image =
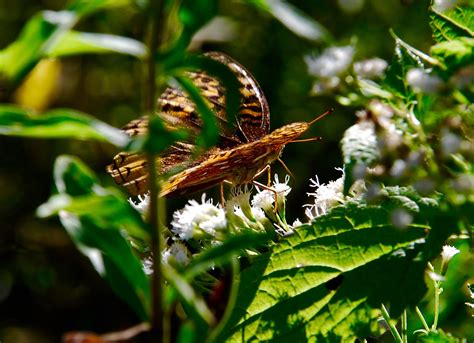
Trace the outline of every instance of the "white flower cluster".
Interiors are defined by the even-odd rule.
[[[372,79],[377,78],[383,76],[384,72],[388,65],[388,64],[385,60],[378,58],[374,58],[365,60],[354,63],[354,70],[357,75],[362,78]]]
[[[344,202],[343,186],[344,184],[344,175],[335,181],[331,181],[327,184],[320,184],[318,176],[315,176],[315,179],[310,179],[310,187],[316,188],[315,192],[310,192],[306,194],[313,197],[313,203],[304,205],[306,207],[305,214],[310,220],[320,216],[326,213],[331,208],[335,206]]]
[[[138,195],[138,202],[136,203],[130,198],[129,197],[128,201],[132,206],[133,208],[139,212],[144,215],[148,210],[150,201],[150,198],[148,194],[144,194],[142,195]]]
[[[200,238],[204,237],[215,238],[219,235],[220,231],[224,230],[227,226],[227,222],[224,209],[219,205],[214,205],[211,199],[206,200],[206,195],[204,193],[199,204],[196,200],[190,200],[188,204],[182,209],[177,211],[173,214],[173,219],[171,223],[172,228],[171,231],[182,240],[188,240],[192,238]]]
[[[321,94],[329,91],[337,87],[340,83],[339,75],[346,71],[351,64],[355,50],[353,46],[345,46],[341,47],[333,47],[325,49],[320,56],[308,55],[304,58],[307,65],[309,74],[314,76],[319,79],[313,86],[312,92],[315,94]]]

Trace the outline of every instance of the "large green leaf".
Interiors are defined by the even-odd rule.
[[[107,280],[116,294],[128,304],[143,321],[149,319],[150,305],[150,294],[149,283],[139,259],[134,255],[126,233],[142,239],[148,239],[148,226],[142,221],[141,217],[131,206],[124,197],[111,190],[103,188],[97,181],[97,176],[75,157],[65,156],[59,156],[55,164],[55,184],[59,194],[51,197],[48,202],[39,207],[37,212],[40,217],[58,214],[61,222],[79,250],[87,256],[98,273]]]
[[[461,37],[467,37],[474,38],[474,7],[461,8],[459,7],[447,13],[442,13],[432,9],[430,16],[430,25],[433,31],[433,36],[436,42],[441,42],[448,41],[457,39]]]
[[[83,113],[69,109],[59,109],[41,114],[36,114],[16,106],[10,105],[0,105],[0,135],[19,136],[41,138],[72,138],[84,140],[95,140],[108,142],[119,147],[125,147],[130,141],[129,137],[122,131]]]
[[[65,39],[64,35],[83,17],[99,10],[112,7],[123,6],[130,3],[130,0],[77,0],[71,2],[65,11],[41,11],[34,15],[26,24],[17,39],[4,49],[0,51],[0,77],[5,78],[10,84],[15,84],[21,80],[36,64],[40,59],[48,55],[50,51],[54,51],[56,43],[60,42],[64,50]],[[77,42],[70,42],[73,44],[77,45]]]
[[[284,240],[269,254],[262,256],[249,268],[242,273],[236,307],[222,335],[217,341],[269,341],[275,342],[302,341],[334,341],[353,342],[356,337],[365,338],[377,331],[376,319],[380,314],[378,310],[382,303],[389,306],[394,317],[398,316],[405,307],[417,304],[426,290],[423,279],[427,259],[421,258],[428,227],[421,217],[403,229],[391,227],[391,218],[394,209],[404,207],[411,210],[415,218],[419,218],[428,205],[426,201],[403,190],[398,189],[388,193],[383,205],[368,205],[363,202],[349,202],[314,220],[311,226],[307,225],[298,228],[294,235]],[[440,248],[444,241],[432,240]]]
[[[71,55],[86,54],[109,53],[118,53],[130,55],[139,58],[143,58],[146,54],[146,48],[144,44],[139,41],[130,38],[107,34],[92,33],[72,31],[69,31],[64,33],[50,49],[49,48],[48,55],[50,57],[61,57]]]

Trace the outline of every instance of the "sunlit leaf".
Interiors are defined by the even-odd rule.
[[[120,0],[116,1],[108,0],[77,0],[71,2],[67,8],[69,10],[57,11],[42,11],[37,13],[27,22],[17,39],[4,49],[0,51],[0,77],[5,78],[8,83],[15,84],[21,80],[35,65],[41,58],[48,55],[49,51],[54,49],[56,43],[61,41],[63,36],[84,16],[99,10],[112,7],[123,6],[131,2],[127,0]]]
[[[54,57],[58,57],[81,54],[110,53],[118,53],[130,55],[139,58],[143,58],[146,54],[146,48],[144,44],[136,40],[130,38],[107,34],[92,33],[69,31],[62,35],[55,44],[48,52],[48,56]]]
[[[266,10],[291,31],[295,34],[301,37],[314,41],[328,41],[332,39],[330,33],[320,24],[315,20],[291,4],[283,0],[268,0],[264,1],[249,1],[260,8]]]
[[[119,147],[125,147],[129,141],[129,137],[120,130],[85,114],[69,109],[59,109],[42,114],[34,114],[19,107],[7,105],[2,105],[0,108],[0,135],[19,136],[41,138],[71,138],[85,140],[95,140],[108,142]]]
[[[117,295],[130,305],[139,317],[143,320],[148,320],[150,308],[150,293],[148,280],[138,259],[133,253],[125,233],[147,240],[148,234],[148,227],[123,196],[111,190],[106,189],[97,183],[97,178],[91,170],[76,158],[68,156],[59,156],[54,167],[55,184],[59,194],[51,196],[49,200],[38,208],[37,213],[40,217],[55,215],[59,215],[61,222],[79,250],[87,256],[98,273],[107,280]]]
[[[442,13],[432,9],[430,15],[430,25],[433,31],[433,36],[436,42],[441,42],[453,40],[463,37],[467,37],[474,38],[474,7],[469,7],[461,8],[459,7],[447,13]]]
[[[431,47],[431,54],[438,59],[445,65],[447,66],[450,71],[454,71],[464,66],[474,63],[474,38],[460,37],[462,38],[447,41],[439,43]]]
[[[380,205],[371,206],[361,202],[350,202],[335,208],[326,215],[316,218],[310,226],[300,226],[293,236],[286,238],[269,253],[258,258],[254,264],[242,273],[236,305],[230,320],[218,341],[226,339],[231,342],[250,341],[331,341],[352,342],[357,338],[365,338],[377,332],[376,318],[380,316],[379,309],[382,303],[389,305],[393,316],[397,317],[406,306],[415,305],[425,293],[424,272],[429,257],[421,258],[428,227],[424,223],[424,219],[418,217],[426,206],[423,201],[402,192],[396,194],[416,203],[419,208],[419,214],[414,213],[415,221],[403,229],[391,227],[391,212],[402,203],[390,196]],[[444,241],[433,239],[439,250]]]

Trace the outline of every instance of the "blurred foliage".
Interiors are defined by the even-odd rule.
[[[408,165],[411,151],[417,151],[423,132],[402,126],[419,121],[438,137],[469,137],[472,132],[472,113],[458,105],[472,102],[472,83],[439,97],[420,93],[408,81],[409,71],[418,68],[434,70],[447,84],[454,78],[472,77],[472,10],[447,12],[429,11],[429,1],[259,1],[189,1],[183,1],[180,12],[168,1],[170,14],[166,45],[157,58],[165,61],[160,71],[171,76],[193,96],[205,123],[200,145],[209,146],[217,139],[212,113],[182,72],[198,66],[222,76],[229,91],[226,106],[230,115],[235,112],[238,99],[234,79],[212,63],[183,52],[189,44],[198,51],[222,50],[250,69],[263,88],[271,108],[273,128],[295,121],[308,121],[333,106],[336,114],[320,123],[309,135],[323,135],[322,142],[309,146],[289,145],[282,156],[291,170],[298,171],[286,212],[301,217],[308,179],[316,172],[322,182],[336,178],[335,167],[346,166],[346,193],[358,177],[361,162],[385,172],[362,176],[374,185],[411,185],[429,176],[446,197],[427,221],[433,233],[421,248],[415,243],[424,236],[427,223],[414,221],[408,234],[394,231],[383,254],[367,259],[364,243],[369,251],[378,247],[378,241],[357,240],[358,229],[383,217],[382,223],[391,222],[385,206],[375,215],[370,208],[346,207],[340,217],[367,219],[356,224],[334,225],[334,215],[317,219],[297,236],[293,236],[246,271],[241,278],[262,282],[262,265],[278,266],[293,276],[299,268],[280,258],[289,244],[304,250],[307,240],[318,240],[320,226],[341,238],[350,230],[347,248],[355,251],[349,268],[335,251],[338,270],[349,280],[338,292],[352,294],[365,274],[378,275],[388,283],[413,276],[401,289],[409,293],[416,280],[420,283],[410,299],[393,289],[380,295],[378,285],[371,285],[375,300],[391,303],[395,318],[405,306],[415,304],[423,295],[424,285],[421,280],[425,263],[437,256],[445,239],[473,221],[469,213],[473,195],[449,191],[462,189],[462,175],[472,175],[471,151],[448,154],[443,140],[434,143],[430,163],[409,174],[393,177],[394,161]],[[182,135],[168,133],[157,122],[147,142],[131,142],[117,128],[142,114],[143,66],[141,60],[147,53],[143,44],[146,1],[17,1],[0,0],[0,101],[16,105],[2,105],[0,123],[0,144],[2,159],[0,166],[0,212],[2,227],[0,234],[0,336],[4,342],[56,341],[65,330],[107,332],[131,326],[149,315],[149,290],[147,279],[121,230],[128,227],[128,234],[139,241],[148,239],[147,226],[102,172],[118,147],[159,152]],[[379,82],[358,78],[350,71],[333,90],[314,94],[318,79],[309,72],[312,56],[323,54],[329,44],[352,47],[354,62],[377,56],[392,61],[385,77]],[[238,251],[253,248],[269,238],[256,235],[252,238],[240,237],[202,255],[182,276],[169,269],[164,274],[177,292],[168,295],[169,305],[178,297],[195,322],[213,322],[201,297],[187,283],[221,257],[224,262]],[[367,109],[365,120],[382,123],[370,117],[374,100],[387,102],[396,113],[409,113],[406,122],[400,121],[397,128],[411,134],[396,150],[381,149],[355,137],[339,151],[339,144],[346,129],[355,121],[354,111]],[[254,336],[267,339],[269,332],[283,335],[294,334],[292,327],[278,327],[278,315],[290,315],[279,307],[245,297],[245,287],[235,299],[254,302],[252,316],[243,320],[249,331],[263,312],[276,315]],[[458,336],[473,338],[474,332],[468,327],[463,298],[451,295],[442,307],[440,327]],[[337,317],[327,323],[334,332],[314,331],[312,338],[335,339],[347,332],[364,336],[379,330],[355,325],[377,317],[370,303],[338,327]],[[383,268],[384,256],[404,248],[412,271],[402,276]],[[305,289],[272,290],[276,293],[327,296],[324,282],[338,275],[320,273],[308,294]],[[193,41],[194,34],[205,25],[211,26],[216,15],[227,20],[208,30],[214,34],[232,22],[226,39],[202,36]],[[412,216],[416,207],[426,205],[421,198],[412,198],[411,192],[392,193],[383,200],[408,203]],[[448,275],[444,290],[459,289],[469,276],[463,267],[452,265],[458,277]],[[59,220],[40,221],[35,216],[36,208],[41,216],[58,215],[69,236],[59,228]],[[324,266],[325,259],[307,252],[315,269]],[[183,326],[179,336],[193,336],[191,323]],[[226,338],[241,333],[228,325],[222,333]],[[386,126],[376,126],[378,139],[385,142]],[[463,122],[449,121],[449,112],[455,108]],[[313,323],[314,319],[295,318],[295,327]],[[95,174],[75,158],[63,156],[53,163],[58,155],[75,155],[93,169]],[[185,199],[170,201],[170,210],[181,207]],[[330,251],[340,246],[337,239],[324,245]],[[236,310],[227,325],[236,324],[241,318]],[[337,296],[326,308],[338,310]],[[286,277],[275,272],[266,282]],[[54,141],[40,141],[33,137],[59,138]],[[431,333],[423,341],[442,339]],[[469,266],[469,256],[456,263]],[[351,306],[357,306],[365,293],[361,293]],[[423,313],[430,317],[428,298]],[[76,253],[73,242],[88,259]],[[457,308],[464,316],[450,316]],[[75,108],[71,110],[49,110],[60,107]],[[94,271],[98,271],[109,284],[101,280]],[[80,112],[94,114],[96,120]],[[29,141],[14,136],[30,136]],[[466,252],[468,246],[456,242]],[[429,137],[420,144],[430,145]],[[93,140],[71,140],[64,137]]]

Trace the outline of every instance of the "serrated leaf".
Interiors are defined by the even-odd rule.
[[[384,207],[352,202],[331,211],[326,215],[316,218],[311,226],[300,226],[293,236],[283,240],[270,254],[263,256],[251,267],[242,273],[236,307],[220,339],[232,342],[244,341],[332,341],[353,342],[355,338],[366,338],[376,330],[375,322],[381,303],[390,305],[392,314],[397,317],[406,306],[417,304],[426,290],[423,280],[426,261],[416,257],[422,249],[427,227],[421,224],[413,223],[403,230],[396,229],[390,226],[390,211]]]
[[[441,42],[453,40],[463,37],[467,37],[474,38],[474,8],[470,7],[461,8],[459,7],[447,13],[442,13],[432,9],[430,15],[430,25],[433,31],[433,37],[436,42]]]
[[[37,212],[40,217],[55,215],[59,215],[61,222],[78,249],[87,256],[98,273],[107,280],[118,296],[131,306],[138,316],[143,320],[147,320],[149,316],[150,304],[150,293],[148,281],[139,260],[133,253],[125,232],[144,240],[148,240],[148,227],[123,196],[111,190],[106,189],[97,183],[97,178],[91,170],[75,157],[61,156],[57,160],[54,168],[55,184],[59,194],[51,196],[48,202],[39,207]]]
[[[464,66],[474,63],[474,38],[461,37],[461,38],[443,42],[437,44],[431,47],[431,54],[443,63],[452,72]]]
[[[49,50],[47,55],[50,57],[59,57],[82,54],[115,53],[125,54],[140,58],[144,58],[146,54],[146,48],[144,44],[137,40],[126,37],[108,34],[90,33],[84,32],[70,31],[63,34]]]
[[[125,147],[130,141],[129,137],[122,131],[83,113],[69,109],[58,109],[41,114],[35,114],[19,107],[11,105],[0,105],[0,135],[42,138],[71,138],[85,140],[95,140],[108,142],[119,147]]]

